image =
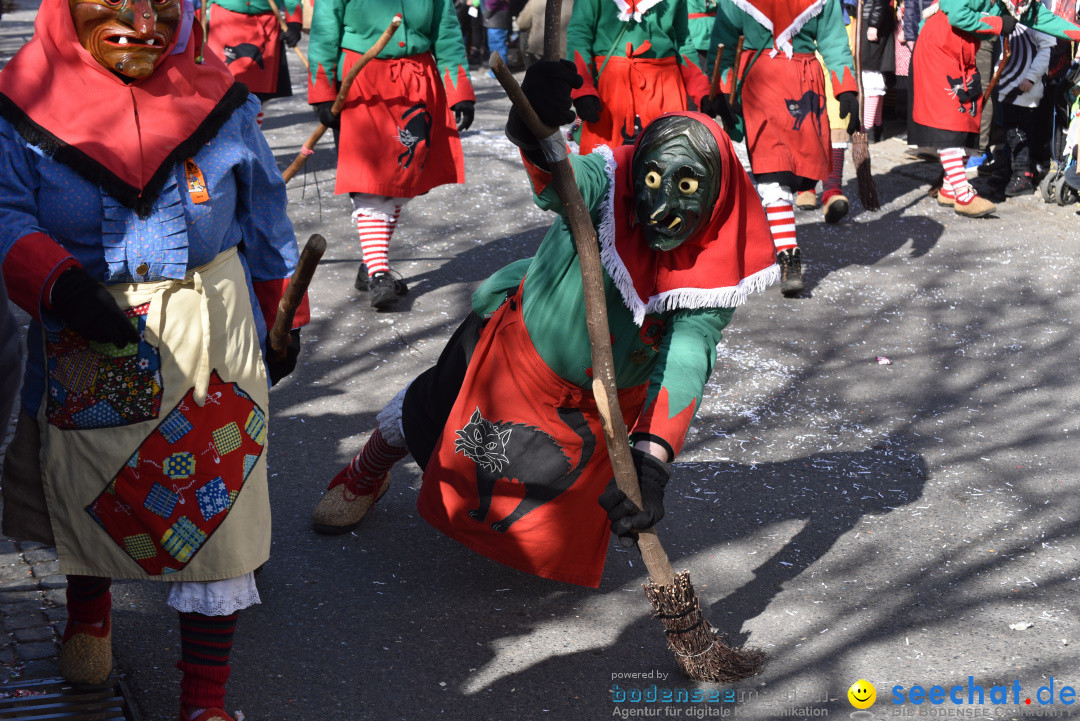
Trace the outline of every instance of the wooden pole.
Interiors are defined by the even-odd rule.
[[[274,323],[269,334],[268,353],[280,359],[285,357],[290,340],[290,335],[296,312],[306,292],[318,264],[326,248],[325,238],[318,234],[312,234],[306,243],[293,274],[280,301]]]
[[[708,99],[710,101],[714,100],[719,90],[721,81],[720,76],[720,70],[722,59],[724,52],[724,44],[720,43],[717,47],[717,53],[714,62],[711,79],[710,88]],[[734,81],[734,72],[731,77]]]
[[[342,82],[331,110],[335,116],[339,116],[345,103],[349,90],[359,73],[367,63],[381,52],[402,22],[402,15],[395,15],[392,21],[374,45],[349,69]],[[328,128],[320,123],[305,142],[297,156],[281,175],[287,183],[300,169],[312,154],[316,145]]]

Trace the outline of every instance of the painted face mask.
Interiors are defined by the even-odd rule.
[[[675,136],[656,145],[641,148],[635,153],[632,167],[634,183],[636,217],[642,228],[647,244],[655,250],[664,251],[673,249],[691,237],[703,222],[707,221],[718,194],[719,174],[710,173],[704,158],[696,151],[685,136]]]
[[[1014,18],[1019,19],[1030,7],[1032,3],[1032,0],[1004,0],[1005,7]]]
[[[156,64],[170,44],[180,22],[182,11],[181,0],[69,0],[69,8],[80,44],[104,67],[121,75],[135,79],[145,78],[152,73]]]

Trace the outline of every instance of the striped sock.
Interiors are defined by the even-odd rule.
[[[66,593],[68,616],[68,622],[64,636],[68,637],[73,624],[94,624],[102,622],[109,616],[111,608],[111,579],[107,577],[100,577],[76,575],[68,575]]]
[[[257,114],[256,119],[257,125],[261,128],[262,123],[263,124],[264,117],[264,113],[265,112],[261,111]]]
[[[793,205],[786,201],[775,201],[765,206],[769,225],[775,248],[777,252],[797,247],[796,236],[796,229]]]
[[[225,686],[231,671],[229,662],[238,613],[221,616],[208,616],[202,614],[179,612],[182,656],[176,667],[182,671],[180,702],[184,706],[190,708],[224,708]]]
[[[869,131],[869,129],[880,123],[882,103],[882,96],[870,96],[864,97],[863,106],[863,115],[862,122],[864,131]]]
[[[951,196],[955,198],[958,203],[965,204],[969,203],[976,194],[967,180],[964,159],[965,154],[962,148],[942,148],[939,152],[941,163],[945,173],[945,181],[943,187],[951,191]]]
[[[393,216],[389,217],[364,213],[359,211],[355,213],[363,259],[370,277],[378,272],[386,272],[390,270],[388,262],[388,250],[390,239],[396,227],[402,206],[396,204]]]
[[[832,168],[829,175],[823,183],[823,193],[822,197],[823,203],[831,197],[842,194],[842,190],[843,170],[846,147],[842,145],[839,147],[833,146],[831,150],[832,162]]]
[[[390,471],[394,464],[409,454],[408,449],[390,444],[382,435],[381,430],[377,427],[373,432],[362,450],[334,479],[329,487],[332,488],[346,482],[352,491],[359,495],[370,493],[374,486],[374,482]]]

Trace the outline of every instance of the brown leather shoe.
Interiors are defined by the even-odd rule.
[[[812,210],[818,208],[818,199],[815,190],[804,190],[796,194],[795,206],[802,210]]]
[[[939,190],[936,194],[936,199],[939,204],[945,206],[954,206],[956,203],[955,199],[953,196],[945,194],[944,190]]]
[[[369,485],[364,485],[362,479],[354,482],[347,473],[351,467],[347,466],[332,482],[326,493],[318,503],[312,517],[314,531],[331,535],[349,532],[358,526],[375,503],[385,494],[389,487],[389,471]]]
[[[996,205],[990,201],[976,194],[968,203],[962,203],[957,201],[953,207],[956,213],[967,217],[978,218],[985,217],[992,214],[996,211]]]
[[[69,621],[65,631],[60,653],[59,668],[62,676],[71,684],[91,686],[103,684],[108,678],[112,670],[111,637],[111,615],[106,617],[103,627]]]

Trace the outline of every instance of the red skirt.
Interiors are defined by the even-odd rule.
[[[613,56],[605,63],[605,57],[595,57],[596,67],[604,67],[596,86],[602,106],[599,120],[595,123],[583,123],[580,141],[580,154],[588,154],[599,144],[614,148],[632,141],[637,132],[663,113],[687,110],[687,94],[677,59],[673,57],[654,59]]]
[[[246,85],[251,93],[268,94],[278,91],[279,69],[283,64],[281,28],[271,12],[252,15],[234,12],[218,5],[213,5],[209,13],[210,21],[207,47],[223,60],[235,78]]]
[[[519,287],[518,294],[504,303],[484,328],[469,365],[462,387],[424,472],[418,503],[419,514],[440,531],[480,554],[511,567],[546,578],[593,587],[599,586],[608,547],[609,521],[597,501],[613,474],[593,394],[559,378],[542,360],[530,340],[522,318]],[[625,417],[636,418],[644,402],[647,385],[621,390],[618,399]]]
[[[338,143],[338,160],[335,193],[359,192],[396,197],[415,197],[443,184],[464,183],[464,166],[460,140],[442,81],[430,52],[399,59],[374,59],[361,71],[349,92],[342,114]],[[360,54],[346,49],[342,76],[359,59]]]
[[[939,11],[926,20],[920,32],[912,60],[913,96],[913,119],[916,123],[933,129],[966,133],[980,133],[982,102],[981,93],[969,101],[965,97],[976,71],[975,58],[980,42],[974,35],[952,28],[945,13]],[[983,86],[990,79],[982,78]]]
[[[829,121],[826,112],[825,83],[820,64],[813,53],[795,53],[791,59],[780,53],[774,59],[768,51],[761,52],[747,74],[746,67],[757,51],[745,50],[740,60],[740,76],[747,75],[740,95],[746,126],[746,143],[753,173],[791,172],[802,178],[825,180],[831,170],[831,141]]]

